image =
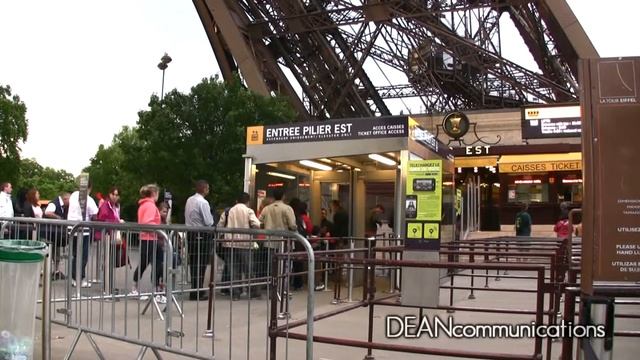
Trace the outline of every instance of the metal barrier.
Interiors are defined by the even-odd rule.
[[[137,358],[150,351],[159,359],[164,352],[201,359],[224,358],[257,358],[302,357],[299,348],[290,353],[288,340],[283,347],[277,348],[278,339],[306,340],[305,355],[308,360],[313,357],[313,342],[365,348],[369,357],[374,349],[440,355],[520,359],[521,354],[487,353],[399,345],[372,341],[374,305],[396,306],[402,269],[408,267],[448,269],[440,288],[449,292],[448,304],[434,307],[439,310],[524,315],[535,315],[535,324],[554,324],[561,319],[575,321],[575,306],[579,300],[579,272],[575,261],[581,255],[575,241],[540,238],[492,238],[441,244],[441,262],[404,261],[401,257],[403,239],[344,238],[341,246],[330,246],[331,239],[310,239],[313,244],[294,233],[256,230],[197,228],[180,225],[161,226],[91,222],[75,222],[41,219],[0,219],[0,238],[37,239],[50,243],[50,262],[45,262],[40,316],[43,321],[43,359],[50,358],[51,323],[74,329],[76,334],[65,358],[70,358],[83,334],[100,359],[106,357],[94,336],[104,337],[141,346]],[[314,335],[314,322],[362,307],[369,307],[369,325],[367,341]],[[480,292],[536,294],[536,309],[485,308],[455,305],[453,292],[462,292],[471,300]],[[334,282],[333,299],[339,308],[314,316],[315,286],[322,284],[328,293],[331,278]],[[132,291],[135,270],[142,262],[151,264],[151,277],[137,273],[137,294]],[[535,286],[497,286],[502,279],[535,282]],[[535,338],[533,354],[526,358],[543,357],[543,339]],[[564,338],[562,348],[563,359],[571,359],[572,340]],[[383,295],[376,291],[376,281],[389,281],[388,293]],[[615,336],[638,337],[638,331],[614,331]],[[615,299],[615,304],[627,306],[638,305],[640,301]],[[308,292],[294,292],[306,275]],[[615,313],[616,318],[636,319],[640,316],[629,313]],[[548,338],[545,358],[550,358],[553,340]],[[307,326],[306,334],[292,331],[303,325]],[[468,278],[468,286],[455,281]],[[305,307],[297,301],[306,296]],[[361,286],[363,298],[357,299]],[[316,275],[322,280],[316,284]]]
[[[308,240],[292,232],[243,229],[199,228],[180,225],[163,226],[96,222],[74,222],[44,219],[14,218],[1,220],[0,234],[17,238],[33,238],[48,242],[55,259],[50,281],[45,277],[43,289],[43,358],[50,358],[51,323],[75,329],[76,333],[65,359],[70,359],[83,334],[99,358],[106,358],[93,336],[103,337],[140,346],[139,360],[149,351],[161,359],[160,351],[199,359],[228,358],[253,358],[268,355],[270,345],[267,339],[268,315],[274,293],[277,303],[289,305],[292,260],[278,262],[273,269],[271,260],[295,251],[307,253],[307,267],[314,270],[313,250]],[[307,341],[305,353],[307,359],[313,359],[313,328],[314,290],[306,294]],[[315,271],[307,272],[307,284],[315,284]],[[268,295],[261,298],[254,296],[265,289]],[[280,275],[277,282],[273,283],[273,272]]]
[[[423,309],[434,309],[524,315],[535,315],[535,325],[544,324],[544,315],[551,313],[544,309],[544,296],[548,291],[545,274],[546,270],[543,264],[466,263],[409,261],[403,260],[377,259],[374,255],[376,251],[391,252],[399,249],[382,247],[377,248],[319,251],[315,253],[317,261],[337,264],[354,265],[363,270],[364,282],[363,298],[351,304],[315,316],[315,321],[330,318],[363,307],[369,307],[367,341],[331,336],[314,336],[314,342],[367,349],[365,359],[373,359],[373,349],[399,352],[445,356],[502,359],[529,359],[542,357],[543,339],[535,337],[532,355],[526,355],[465,351],[431,347],[411,346],[378,342],[373,340],[374,306],[403,306],[396,300],[400,294],[388,294],[381,296],[376,292],[376,266],[404,268],[409,267],[443,269],[503,270],[533,272],[536,286],[531,292],[535,293],[536,302],[534,310],[489,308],[475,308],[460,306],[419,307],[421,314]],[[276,311],[272,308],[270,335],[273,344],[277,338],[295,339],[306,339],[305,334],[294,332],[295,328],[306,324],[306,320],[295,321],[282,325],[277,325]],[[297,258],[305,258],[303,253],[293,253],[286,256]],[[497,291],[517,291],[513,289],[493,289]],[[361,254],[365,256],[345,256],[350,254]],[[273,352],[270,359],[277,359]]]

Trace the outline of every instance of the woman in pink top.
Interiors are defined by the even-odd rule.
[[[109,190],[106,201],[103,201],[99,208],[97,216],[97,221],[100,221],[112,223],[120,223],[124,221],[120,219],[120,204],[119,206],[120,192],[118,187],[112,186]],[[97,230],[94,236],[94,240],[102,240],[102,230]],[[114,233],[109,234],[114,236]]]
[[[134,273],[134,286],[130,295],[134,296],[138,295],[138,282],[139,278],[145,271],[149,263],[153,263],[153,272],[152,277],[157,290],[159,290],[160,281],[162,269],[162,261],[163,253],[161,245],[157,240],[157,235],[153,232],[140,232],[140,262]],[[158,199],[159,189],[157,185],[152,184],[143,186],[140,190],[140,196],[138,212],[138,224],[150,224],[161,225],[161,219],[159,211],[156,205]],[[166,298],[162,295],[157,295],[156,300],[161,303],[166,303]]]

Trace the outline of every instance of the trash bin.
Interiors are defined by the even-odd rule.
[[[46,254],[46,244],[38,241],[16,240],[0,240],[0,288],[2,292],[0,296],[0,360],[29,360],[33,358],[34,331],[36,310],[41,266]]]

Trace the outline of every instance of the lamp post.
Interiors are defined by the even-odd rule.
[[[161,99],[161,103],[163,99],[164,88],[165,70],[167,69],[168,65],[172,60],[172,58],[166,53],[161,57],[161,62],[157,65],[160,70],[162,70],[162,78]]]

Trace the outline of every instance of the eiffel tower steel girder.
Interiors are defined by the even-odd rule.
[[[598,56],[581,27],[572,27],[569,35],[565,30],[577,22],[564,0],[323,0],[193,0],[204,26],[225,80],[238,70],[249,87],[262,94],[279,93],[288,97],[303,119],[354,117],[390,114],[388,99],[419,98],[427,111],[441,112],[456,109],[515,107],[531,102],[551,103],[577,100],[577,57]],[[529,50],[541,72],[532,71],[502,57],[500,24],[505,13],[512,19],[519,36]]]

